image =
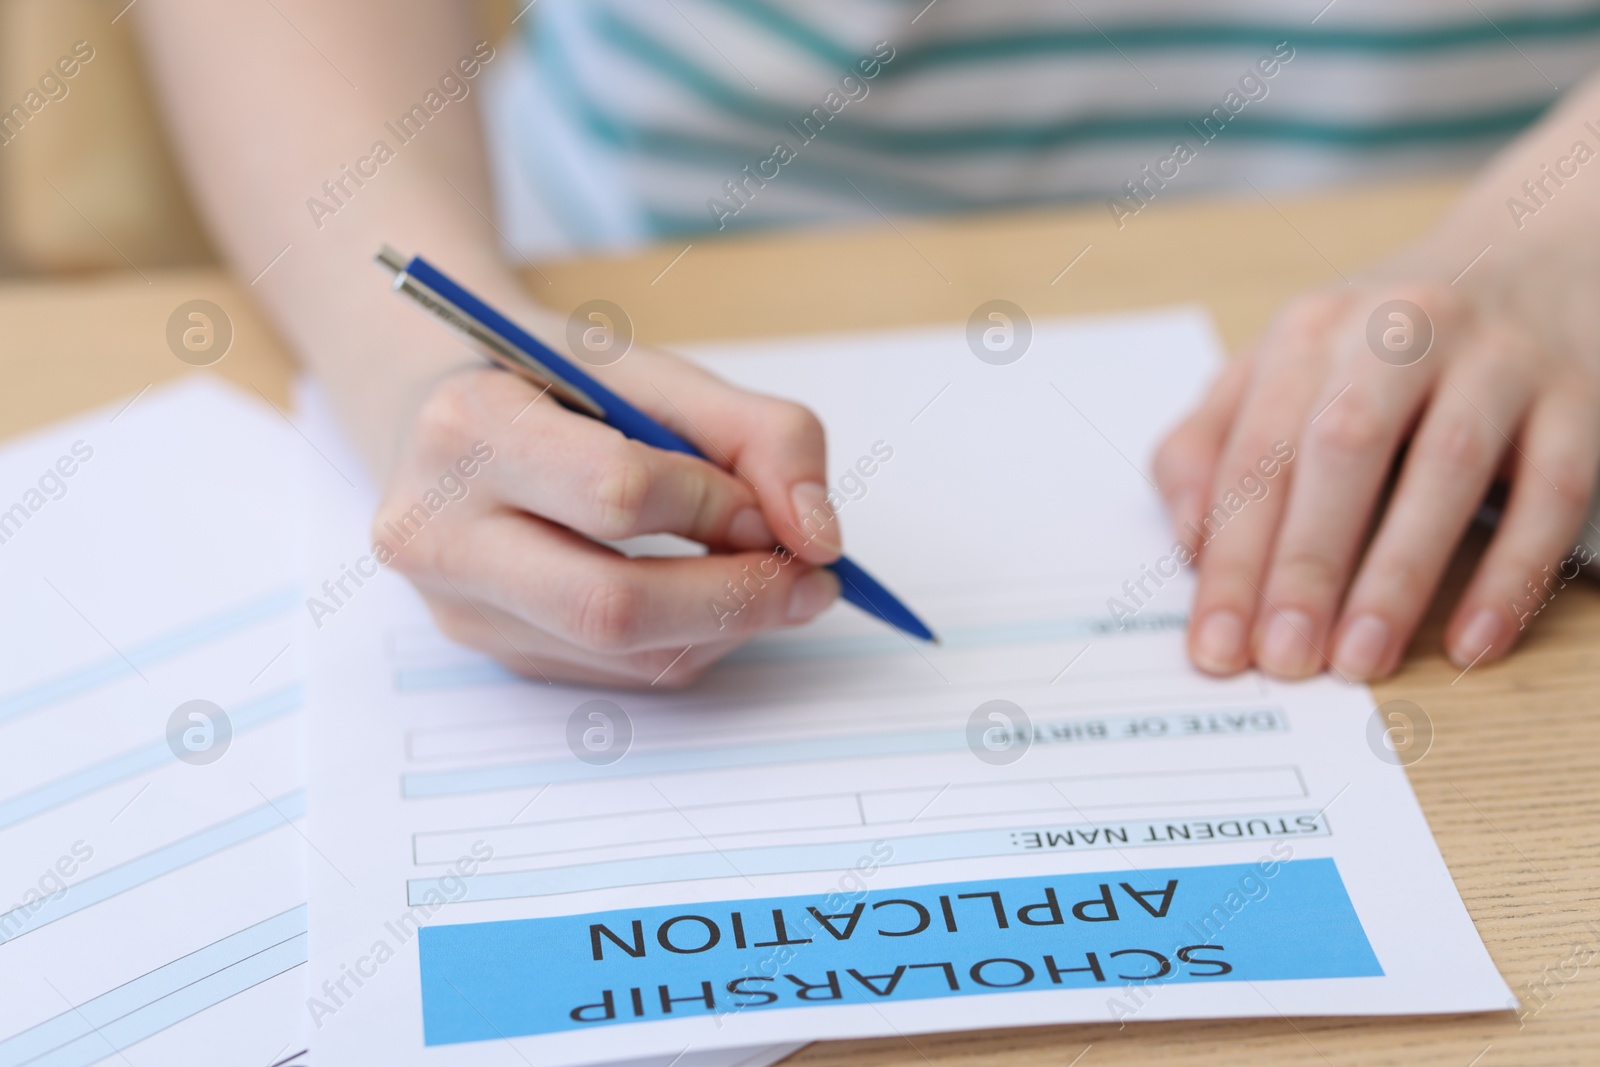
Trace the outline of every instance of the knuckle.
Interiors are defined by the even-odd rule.
[[[1198,605],[1204,601],[1206,611],[1219,606],[1235,607],[1247,612],[1256,600],[1257,570],[1247,559],[1233,558],[1213,553],[1209,557],[1202,555],[1201,589],[1197,593],[1195,615],[1202,613]]]
[[[824,439],[824,430],[818,417],[804,406],[786,401],[773,401],[771,409],[763,415],[762,421],[784,440],[802,448],[820,448]]]
[[[737,570],[729,568],[722,586],[721,607],[733,610],[716,612],[719,631],[739,635],[751,634],[771,626],[787,601],[797,576],[792,567],[786,575],[781,564],[772,563],[772,557],[767,557],[754,565],[746,564]]]
[[[1589,506],[1595,491],[1594,465],[1575,455],[1562,454],[1545,459],[1541,464],[1545,469],[1533,475],[1541,480],[1548,479],[1552,492],[1561,510],[1577,515],[1582,514]]]
[[[1342,584],[1343,568],[1335,561],[1321,554],[1308,551],[1294,551],[1284,555],[1274,562],[1273,587],[1290,591],[1284,599],[1297,600],[1306,597],[1327,597]],[[1277,602],[1278,595],[1272,597]]]
[[[458,378],[451,378],[442,383],[425,398],[417,412],[415,423],[418,442],[425,448],[456,448],[472,433],[473,427],[482,424],[477,412],[477,406],[468,393],[469,383]]]
[[[1418,605],[1426,605],[1437,579],[1440,563],[1409,555],[1389,557],[1375,563],[1369,583],[1364,575],[1361,584],[1367,595],[1376,594],[1376,599],[1402,617],[1416,615]]]
[[[694,531],[710,531],[722,516],[722,495],[717,492],[708,465],[695,464],[690,477],[679,482],[678,491],[685,498],[680,501],[684,514],[690,517],[689,528]]]
[[[588,584],[574,605],[569,622],[572,633],[579,643],[594,650],[605,652],[625,652],[633,647],[642,628],[645,599],[643,592],[636,584],[616,576],[604,576]]]
[[[1464,418],[1454,418],[1423,437],[1418,443],[1419,460],[1449,473],[1477,473],[1489,465],[1498,457],[1498,450],[1481,420],[1472,421]]]
[[[1448,284],[1437,282],[1408,282],[1393,288],[1384,294],[1385,299],[1403,299],[1415,304],[1425,315],[1436,330],[1457,325],[1470,313],[1471,304],[1464,294]]]
[[[1236,485],[1241,477],[1248,474],[1263,475],[1266,471],[1284,467],[1293,461],[1296,453],[1290,442],[1281,437],[1263,432],[1261,428],[1252,428],[1231,448],[1218,473],[1225,473],[1227,482]]]
[[[1535,368],[1547,363],[1547,353],[1527,331],[1496,318],[1477,322],[1474,327],[1479,337],[1479,343],[1487,353],[1484,358],[1496,365],[1507,368]]]
[[[1308,426],[1306,434],[1309,443],[1322,450],[1339,455],[1364,455],[1385,446],[1391,434],[1390,422],[1377,399],[1359,387],[1353,387],[1344,396],[1337,399]]]
[[[598,476],[594,481],[592,501],[596,536],[609,539],[627,538],[640,533],[647,502],[653,486],[652,470],[634,448],[623,448],[619,454],[604,461]]]
[[[1564,557],[1560,550],[1541,552],[1537,546],[1528,545],[1510,549],[1490,568],[1486,568],[1480,583],[1487,589],[1497,590],[1499,597],[1510,599],[1533,588],[1546,596],[1560,579],[1560,565]]]

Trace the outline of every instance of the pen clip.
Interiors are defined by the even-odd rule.
[[[477,344],[494,363],[532,383],[547,389],[564,404],[596,418],[605,419],[607,413],[588,393],[568,382],[535,357],[510,341],[409,273],[407,258],[391,247],[384,244],[374,259],[394,274],[392,288],[407,296]]]

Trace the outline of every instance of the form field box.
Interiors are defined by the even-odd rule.
[[[731,801],[719,804],[676,807],[480,829],[415,834],[415,860],[418,864],[453,863],[460,857],[473,854],[473,846],[480,841],[492,846],[496,859],[674,840],[694,840],[736,834],[862,826],[862,817],[855,793],[826,796],[754,801]]]
[[[1305,796],[1305,788],[1295,767],[1271,767],[1083,776],[1014,782],[880,791],[861,794],[861,809],[868,825],[967,817],[1113,808],[1276,799]]]
[[[732,799],[724,802],[659,808],[525,824],[415,834],[414,859],[418,865],[454,863],[482,842],[492,847],[496,859],[535,856],[683,840],[696,841],[739,835],[809,831],[955,819],[1047,814],[1075,815],[1093,810],[1276,800],[1305,797],[1306,789],[1296,767],[1280,766],[1062,777],[997,783],[945,785],[760,800]]]
[[[566,752],[562,741],[552,735],[547,723],[525,720],[517,721],[413,730],[407,734],[408,756],[414,762],[484,758],[504,758],[510,756],[536,756],[553,758]]]

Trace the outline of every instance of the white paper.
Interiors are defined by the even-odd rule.
[[[1238,1016],[1404,1014],[1501,1009],[1511,1001],[1453,887],[1403,773],[1373,731],[1369,692],[1325,679],[1285,686],[1254,674],[1214,681],[1192,671],[1181,650],[1190,579],[1172,573],[1173,539],[1146,470],[1156,440],[1193,401],[1216,365],[1216,347],[1203,316],[1185,312],[1035,325],[1028,354],[1005,367],[977,360],[959,327],[730,346],[701,355],[737,382],[802,400],[824,417],[848,552],[912,605],[944,639],[940,648],[916,644],[841,604],[810,626],[758,639],[685,693],[586,690],[524,681],[441,638],[407,584],[388,572],[346,590],[313,638],[312,837],[327,863],[313,863],[313,1051],[332,1062],[465,1065],[507,1042],[532,1063],[562,1064],[790,1041],[1063,1022]],[[370,501],[328,490],[318,495],[313,574],[336,576],[368,554]],[[632,726],[626,754],[601,767],[577,757],[586,727],[600,748],[620,727],[581,708],[596,698],[615,702]],[[1041,898],[1049,880],[1105,886],[1105,900]],[[773,901],[792,925],[813,900],[830,925],[778,930]],[[1032,727],[988,715],[997,699],[1022,708]],[[929,889],[950,883],[997,886],[990,894]],[[435,954],[425,974],[418,941]]]
[[[11,442],[0,458],[0,642],[0,1066],[77,1067],[106,1059],[131,1065],[302,1063],[306,901],[299,820],[304,807],[299,659],[290,646],[300,607],[293,544],[297,511],[288,476],[291,450],[306,446],[264,402],[198,376]],[[188,718],[173,748],[168,721],[179,706],[198,698],[221,707],[222,717]]]

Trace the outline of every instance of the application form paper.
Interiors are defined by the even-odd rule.
[[[311,836],[326,861],[313,864],[312,1049],[336,1061],[375,1056],[396,1064],[469,1064],[505,1042],[534,1063],[565,1064],[788,1041],[1050,1023],[1235,1016],[1403,1014],[1504,1009],[1512,1001],[1460,902],[1401,769],[1374,730],[1369,692],[1326,679],[1286,686],[1255,675],[1208,680],[1186,665],[1181,634],[1191,588],[1147,472],[1152,448],[1216,368],[1215,342],[1202,315],[1180,312],[1035,325],[1026,356],[1004,367],[977,360],[958,327],[720,347],[697,354],[736,382],[807,402],[828,425],[830,477],[849,550],[929,621],[944,643],[920,646],[841,605],[808,626],[757,639],[686,691],[603,691],[531,682],[442,639],[407,584],[385,571],[346,591],[312,638]],[[331,490],[316,498],[313,573],[337,576],[368,552],[370,500]],[[709,612],[728,611],[763,591],[758,580],[707,594]],[[1283,491],[1285,457],[1230,508]]]
[[[0,714],[0,1067],[75,1067],[105,1061],[131,1065],[303,1063],[307,907],[299,821],[304,806],[299,658],[290,647],[299,610],[290,454],[304,445],[265,404],[209,379],[192,377],[7,444],[0,462]]]

